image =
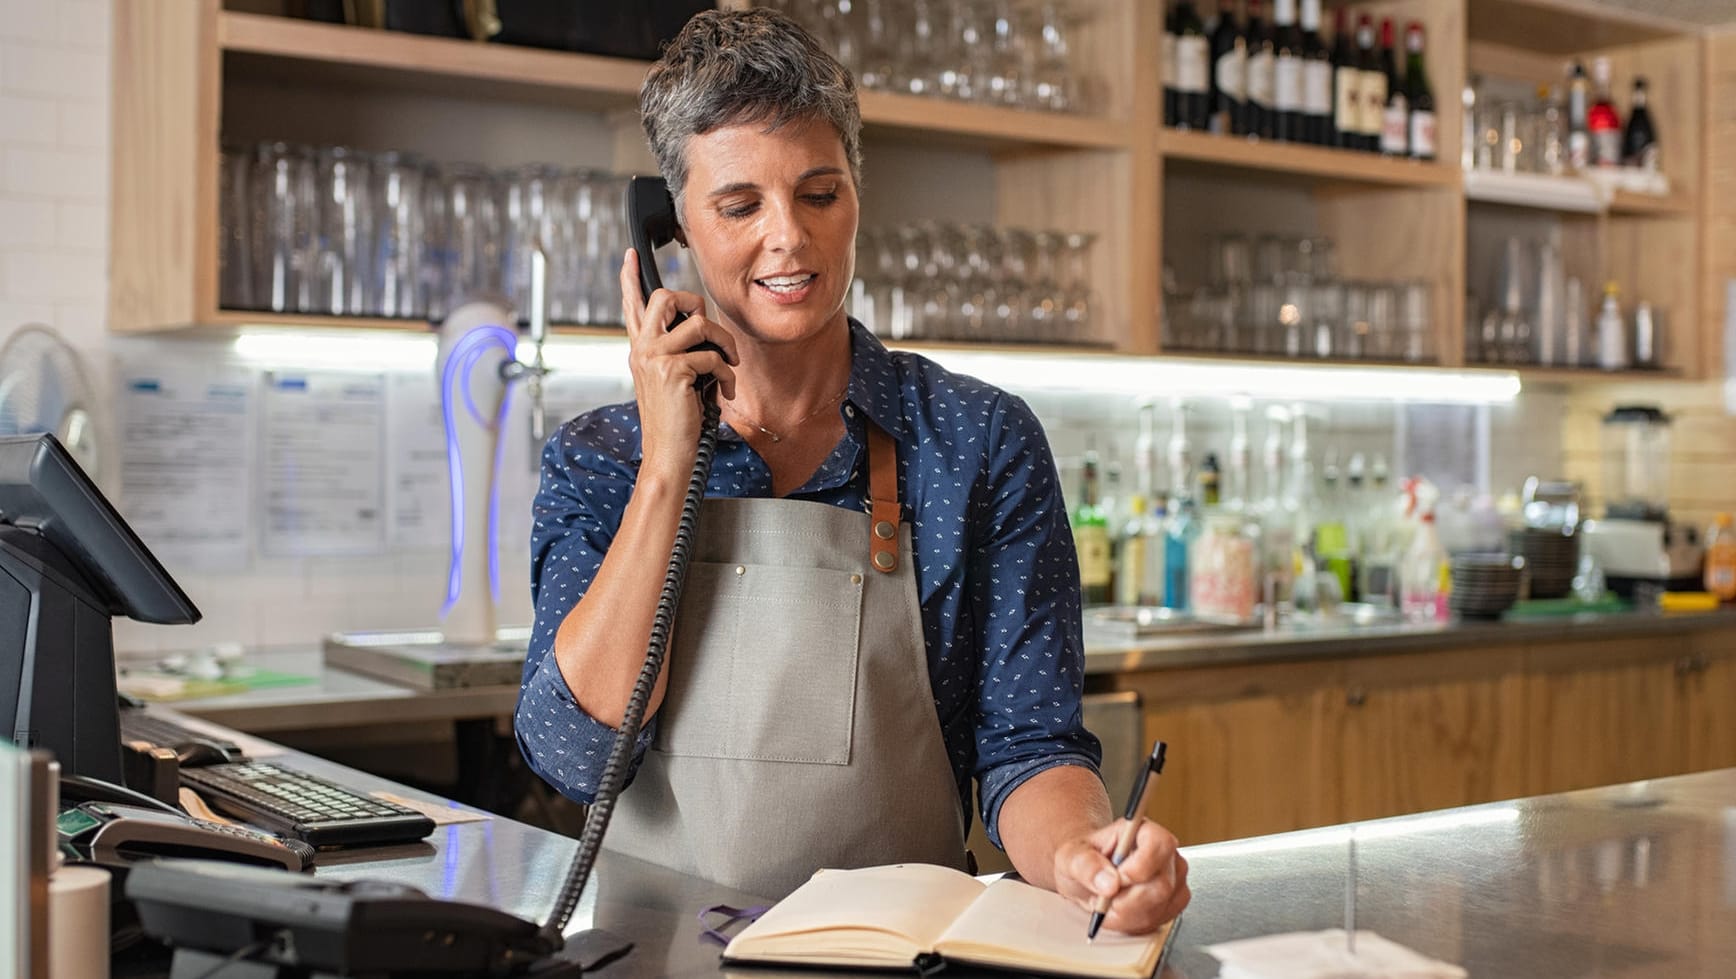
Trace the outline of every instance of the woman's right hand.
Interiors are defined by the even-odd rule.
[[[641,472],[659,473],[685,482],[695,461],[701,424],[700,402],[695,385],[700,376],[710,374],[717,380],[720,396],[732,400],[736,391],[733,366],[739,363],[734,338],[727,330],[705,318],[703,298],[693,293],[658,288],[645,302],[640,299],[638,256],[632,248],[626,250],[620,272],[623,320],[630,343],[629,361],[640,417],[642,449]],[[689,350],[704,341],[713,342],[725,352]],[[688,314],[685,320],[668,330],[678,311]]]

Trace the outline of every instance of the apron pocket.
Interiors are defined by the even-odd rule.
[[[850,761],[863,587],[860,574],[835,570],[755,564],[695,562],[689,568],[674,631],[665,701],[660,711],[656,748],[672,755],[750,760],[847,765]]]

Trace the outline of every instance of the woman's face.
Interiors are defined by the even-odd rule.
[[[732,124],[689,139],[686,149],[688,168],[681,222],[716,316],[748,338],[764,343],[801,340],[843,320],[845,299],[853,274],[855,240],[859,218],[858,201],[842,141],[825,121],[793,122],[768,133],[763,123]]]

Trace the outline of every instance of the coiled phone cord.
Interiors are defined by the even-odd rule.
[[[720,410],[715,379],[705,375],[698,384],[702,410],[702,425],[695,462],[688,486],[643,665],[626,708],[622,724],[615,737],[579,842],[579,851],[556,902],[555,910],[541,932],[552,948],[561,948],[565,928],[575,910],[589,877],[631,763],[648,704],[665,659],[667,645],[682,590],[700,510],[713,464],[718,437]]]

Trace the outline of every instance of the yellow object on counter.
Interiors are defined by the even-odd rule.
[[[1720,604],[1718,597],[1710,592],[1665,592],[1659,598],[1659,610],[1668,613],[1695,613],[1716,611]]]

